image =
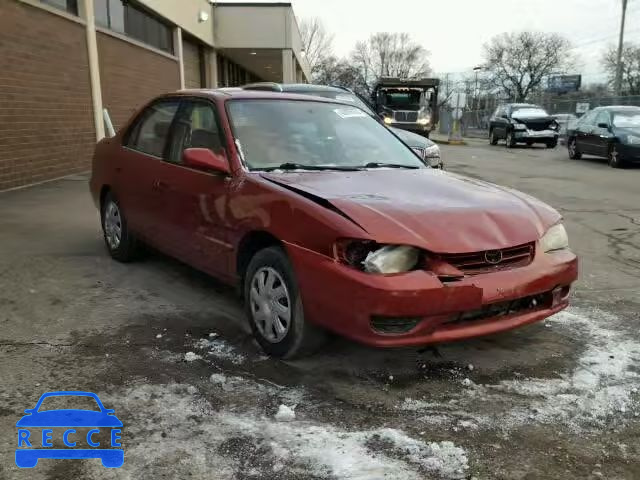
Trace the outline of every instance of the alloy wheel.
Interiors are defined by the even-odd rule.
[[[611,147],[609,154],[609,165],[612,167],[616,168],[620,166],[619,152],[618,151],[615,145]]]
[[[251,281],[249,297],[251,312],[256,326],[263,337],[271,343],[278,343],[285,338],[291,325],[292,307],[289,291],[282,277],[273,267],[261,267],[254,275]]]
[[[105,208],[104,219],[104,232],[108,245],[111,250],[116,250],[120,244],[122,236],[122,220],[118,205],[111,200]]]

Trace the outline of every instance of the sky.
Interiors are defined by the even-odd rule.
[[[334,36],[334,53],[347,56],[356,42],[365,39],[372,33],[383,31],[409,33],[430,52],[430,64],[436,74],[453,73],[468,73],[476,65],[482,62],[482,45],[496,34],[513,31],[536,30],[561,33],[573,43],[572,53],[576,56],[576,72],[583,74],[583,84],[605,81],[600,63],[603,52],[608,46],[617,45],[621,11],[621,0],[438,0],[290,0],[297,18],[319,17]],[[640,43],[640,0],[628,0],[626,27],[626,39]]]

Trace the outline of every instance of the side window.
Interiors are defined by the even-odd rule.
[[[601,123],[608,124],[606,125],[610,124],[610,120],[608,112],[605,110],[601,110],[596,117],[595,122],[596,126],[597,125]]]
[[[598,112],[592,110],[592,111],[588,112],[579,120],[579,124],[585,126],[589,126],[594,124],[595,122],[594,121],[596,116]]]
[[[186,101],[175,124],[174,133],[171,140],[167,160],[173,163],[182,163],[182,155],[184,150],[190,148],[206,148],[211,150],[216,153],[224,153],[224,144],[223,137],[219,128],[214,106],[208,102],[200,101]]]
[[[147,108],[129,133],[126,146],[132,149],[151,155],[162,158],[167,140],[172,121],[178,109],[179,101],[175,100],[157,102]]]

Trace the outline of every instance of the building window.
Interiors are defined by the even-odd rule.
[[[95,16],[97,24],[110,29],[124,34],[156,48],[173,54],[173,34],[172,27],[162,22],[152,15],[128,2],[124,5],[122,0],[95,0]]]
[[[78,9],[77,0],[39,0],[43,3],[66,11],[74,15],[78,15]]]

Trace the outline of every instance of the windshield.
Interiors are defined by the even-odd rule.
[[[384,105],[392,107],[417,107],[421,106],[423,91],[418,89],[384,89],[380,91]]]
[[[640,128],[640,109],[637,110],[613,112],[613,119],[612,121],[614,126],[622,128]]]
[[[357,108],[339,104],[308,101],[266,100],[229,100],[228,111],[232,128],[246,165],[252,170],[273,169],[286,164],[314,168],[361,168],[373,166],[372,164],[401,166],[409,168],[425,168],[423,164],[415,154],[375,119]]]
[[[543,109],[539,107],[533,107],[529,106],[527,107],[514,107],[513,109],[512,116],[525,117],[533,117],[548,116],[547,112]]]
[[[316,90],[302,90],[298,91],[294,90],[287,90],[288,93],[292,93],[310,95],[337,100],[342,102],[351,103],[364,110],[371,115],[375,115],[371,107],[364,102],[354,94],[346,91]]]

